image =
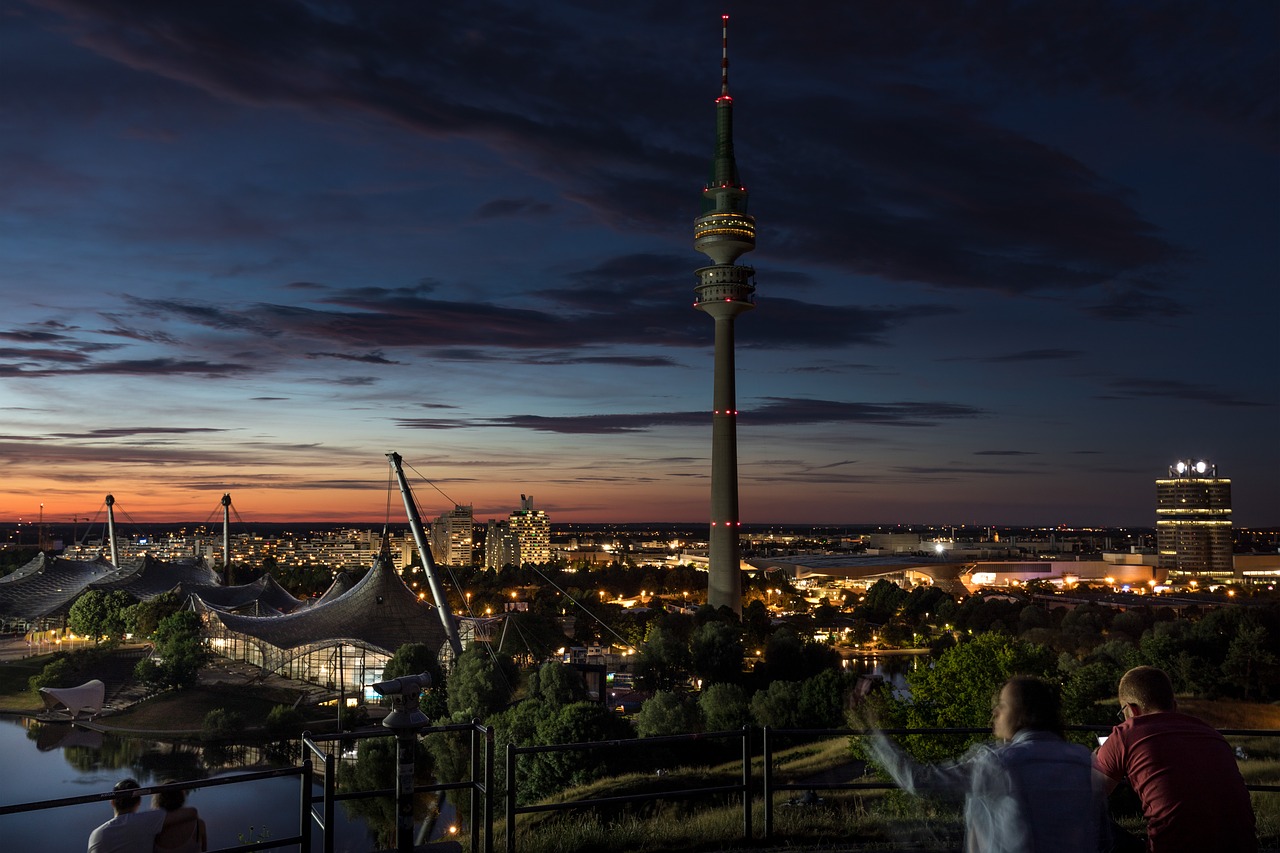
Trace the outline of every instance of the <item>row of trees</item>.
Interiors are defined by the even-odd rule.
[[[179,596],[171,592],[143,601],[137,601],[123,591],[88,590],[75,601],[68,614],[68,627],[76,633],[94,640],[96,650],[111,649],[127,636],[150,641],[154,650],[153,655],[138,662],[133,675],[152,689],[185,688],[196,683],[200,669],[210,660],[210,654],[201,636],[201,619],[195,612],[181,609],[183,604]],[[32,688],[72,686],[98,658],[97,654],[80,657],[62,656],[50,662],[30,683]]]

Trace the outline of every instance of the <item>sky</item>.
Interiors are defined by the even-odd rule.
[[[385,453],[400,452],[424,518],[470,503],[477,519],[505,517],[527,495],[556,522],[705,521],[709,507],[712,320],[694,309],[692,228],[712,159],[723,11],[727,13],[737,161],[757,221],[756,308],[736,320],[740,506],[743,523],[1154,526],[1155,481],[1178,459],[1208,459],[1232,482],[1236,525],[1280,525],[1280,385],[1275,338],[1280,307],[1280,5],[1272,2],[744,2],[366,2],[362,0],[0,0],[0,520],[103,518],[105,494],[132,521],[206,521],[227,492],[244,521],[404,521]]]

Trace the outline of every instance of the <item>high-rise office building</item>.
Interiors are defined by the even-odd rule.
[[[533,497],[521,495],[521,509],[512,512],[508,524],[518,543],[519,553],[519,565],[530,563],[540,564],[550,561],[550,524],[548,516],[544,511],[533,508]]]
[[[732,138],[732,100],[728,86],[727,15],[722,16],[721,90],[716,102],[716,147],[710,180],[703,190],[702,215],[695,220],[695,249],[709,257],[713,264],[697,270],[695,308],[714,318],[714,357],[708,602],[714,607],[726,606],[741,614],[742,608],[738,502],[734,328],[735,317],[754,307],[754,269],[734,263],[739,257],[755,248],[755,220],[746,212],[748,195],[737,171]]]
[[[507,565],[522,566],[528,563],[546,563],[551,559],[549,518],[544,511],[534,509],[532,496],[521,495],[521,509],[512,512],[508,520],[490,520],[487,525],[485,540],[485,569],[499,570]]]
[[[455,505],[453,510],[436,518],[431,527],[431,544],[432,554],[437,564],[452,566],[471,566],[473,561],[473,507],[469,505]]]
[[[484,568],[488,570],[497,571],[508,565],[520,566],[519,543],[510,526],[509,521],[490,519],[487,523],[484,546],[485,550]]]
[[[1230,480],[1218,477],[1216,466],[1203,460],[1181,460],[1169,467],[1167,478],[1156,479],[1157,499],[1156,516],[1157,550],[1163,565],[1174,571],[1195,574],[1234,575]]]

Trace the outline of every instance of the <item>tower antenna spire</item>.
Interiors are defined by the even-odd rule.
[[[721,90],[721,97],[729,97],[729,82],[728,71],[729,67],[728,48],[728,24],[729,16],[726,14],[722,14],[722,45],[721,78],[722,85]]]

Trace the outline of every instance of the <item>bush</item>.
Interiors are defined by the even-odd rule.
[[[205,715],[202,728],[202,739],[209,741],[227,740],[241,734],[245,726],[245,721],[240,713],[216,707]]]
[[[355,706],[344,707],[339,714],[340,727],[342,731],[352,731],[369,725],[370,721],[368,709],[363,703]]]
[[[295,737],[301,732],[305,721],[302,713],[295,708],[283,705],[276,705],[268,714],[264,726],[265,734],[274,739],[285,739]]]
[[[66,657],[58,657],[46,664],[40,673],[30,677],[28,682],[31,690],[37,693],[41,687],[49,687],[56,688],[69,686],[74,674],[72,662]]]
[[[135,665],[134,672],[134,677],[152,690],[162,689],[166,683],[166,676],[164,668],[152,658],[144,658]]]

